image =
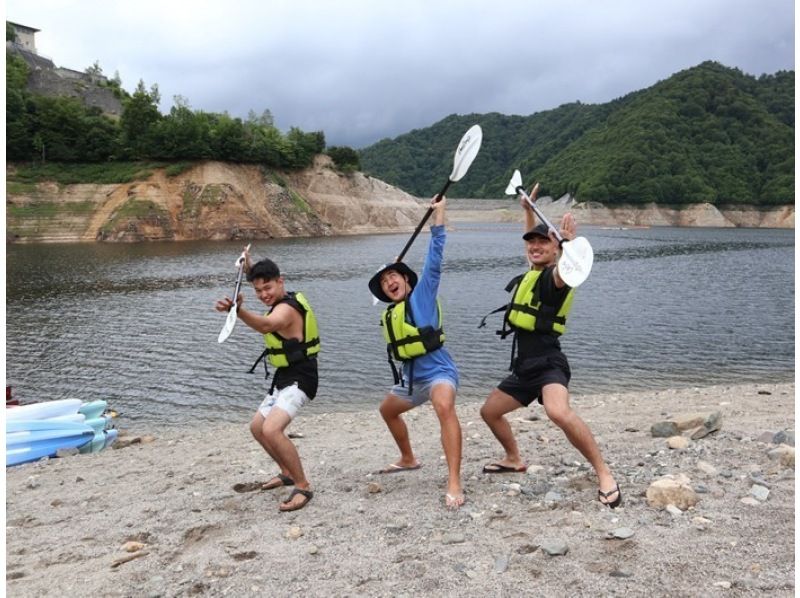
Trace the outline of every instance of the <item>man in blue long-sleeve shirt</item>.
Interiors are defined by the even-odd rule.
[[[370,280],[369,286],[374,296],[391,305],[383,314],[382,323],[391,355],[402,362],[402,375],[396,376],[395,383],[380,406],[380,412],[400,450],[400,459],[381,471],[385,473],[399,472],[418,469],[421,465],[412,451],[407,427],[400,414],[430,400],[440,421],[442,442],[449,472],[445,503],[448,508],[456,509],[464,503],[464,497],[460,477],[462,442],[461,430],[455,409],[458,372],[451,356],[443,345],[444,340],[439,303],[437,298],[446,235],[444,223],[446,201],[443,196],[440,201],[431,203],[434,213],[429,249],[420,279],[405,263],[397,262],[384,266]]]

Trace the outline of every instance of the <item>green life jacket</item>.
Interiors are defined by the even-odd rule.
[[[546,270],[531,270],[525,274],[515,277],[506,285],[505,290],[512,293],[512,300],[507,304],[502,306],[483,316],[478,328],[485,327],[487,317],[497,312],[505,312],[502,329],[495,332],[503,339],[513,333],[511,353],[510,371],[514,369],[517,340],[516,332],[520,330],[540,333],[556,337],[564,333],[566,329],[566,318],[571,308],[575,290],[571,287],[561,304],[556,306],[542,304],[540,291],[542,275]]]
[[[387,343],[387,353],[395,384],[403,384],[403,379],[393,361],[393,358],[400,361],[411,361],[411,367],[409,383],[409,393],[412,392],[414,359],[443,347],[445,340],[445,336],[442,326],[441,306],[437,298],[437,304],[438,320],[436,328],[429,326],[418,328],[415,324],[410,302],[407,298],[399,303],[391,305],[381,314],[381,325],[384,338]]]
[[[441,326],[441,307],[437,298],[438,318],[438,328],[430,326],[419,328],[415,325],[409,301],[405,300],[397,304],[390,305],[383,313],[381,317],[381,325],[388,349],[394,358],[401,361],[407,361],[438,349],[443,346],[445,339],[444,331]]]
[[[560,306],[543,305],[540,296],[540,286],[543,270],[531,270],[521,278],[514,289],[511,301],[508,305],[505,317],[505,321],[514,328],[529,331],[533,331],[558,336],[564,333],[566,329],[566,318],[571,308],[575,291],[571,287]]]
[[[285,297],[274,304],[268,314],[279,304],[286,303],[299,312],[303,317],[303,340],[291,339],[286,339],[277,333],[270,332],[263,335],[266,347],[248,372],[253,373],[260,360],[265,360],[265,371],[268,378],[267,361],[274,367],[281,368],[310,359],[320,352],[321,348],[317,323],[313,311],[304,295],[300,292],[288,292]]]

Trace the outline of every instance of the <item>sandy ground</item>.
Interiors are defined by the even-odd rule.
[[[795,595],[794,535],[795,471],[769,458],[764,433],[794,429],[794,384],[761,384],[572,398],[574,407],[591,426],[623,490],[624,506],[614,512],[596,502],[596,480],[581,457],[539,409],[518,410],[510,418],[530,467],[528,474],[482,475],[482,465],[499,456],[498,445],[478,415],[478,397],[465,397],[458,409],[464,435],[463,473],[468,502],[458,512],[448,512],[443,505],[445,474],[437,420],[429,405],[412,411],[407,418],[417,456],[425,463],[419,471],[389,475],[370,474],[396,458],[395,447],[376,410],[299,417],[289,429],[304,436],[296,440],[316,495],[304,510],[279,514],[277,506],[288,490],[236,493],[234,484],[268,479],[275,471],[269,459],[249,436],[247,422],[201,430],[136,430],[156,437],[154,441],[96,454],[55,459],[6,470],[6,587],[8,596],[182,596],[187,595],[436,596],[634,596]],[[650,425],[673,416],[716,409],[723,413],[722,429],[680,451],[667,448],[666,439],[651,437]],[[676,514],[648,506],[644,493],[655,478],[672,473],[686,473],[701,500],[692,510]],[[756,482],[769,488],[768,498],[742,503]],[[567,545],[566,555],[550,556],[540,548],[556,541]],[[608,536],[626,527],[634,534],[625,540]]]

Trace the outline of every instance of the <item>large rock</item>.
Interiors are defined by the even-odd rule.
[[[674,505],[682,510],[685,510],[695,505],[699,502],[699,498],[691,485],[690,479],[684,474],[678,474],[674,475],[667,475],[653,482],[647,490],[646,495],[648,505],[654,508],[664,509],[670,504]]]
[[[654,437],[667,437],[667,438],[681,434],[694,440],[700,439],[711,433],[720,429],[722,424],[722,414],[719,410],[714,412],[698,413],[680,416],[668,421],[658,422],[651,427],[651,435]]]
[[[794,468],[795,464],[795,451],[794,447],[783,444],[767,452],[770,459],[779,461],[781,465],[790,468]]]

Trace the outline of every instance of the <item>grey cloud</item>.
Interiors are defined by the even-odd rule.
[[[451,113],[492,112],[528,114],[572,101],[603,102],[655,83],[677,71],[711,59],[755,75],[794,67],[794,8],[791,0],[743,0],[595,1],[533,2],[518,0],[491,3],[466,0],[431,3],[420,0],[392,3],[345,0],[335,3],[274,1],[200,2],[187,9],[179,2],[80,2],[8,0],[8,19],[42,29],[38,44],[59,64],[81,69],[98,59],[108,75],[119,69],[125,88],[132,89],[140,78],[160,86],[163,110],[167,112],[176,93],[188,98],[193,108],[245,117],[249,110],[271,109],[280,127],[298,126],[306,130],[324,130],[329,144],[363,145],[433,123]]]

